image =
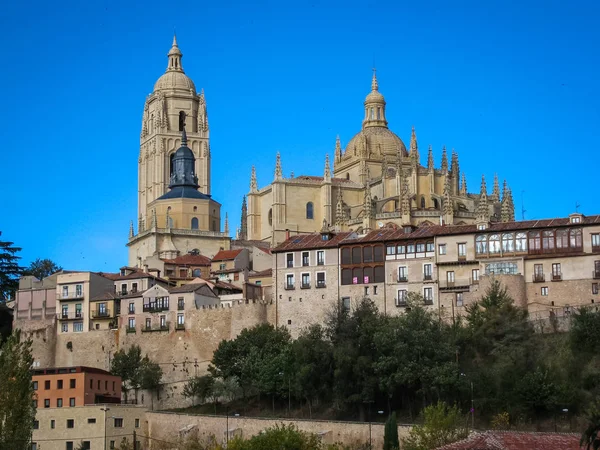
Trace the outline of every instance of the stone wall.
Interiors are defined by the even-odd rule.
[[[347,422],[333,421],[270,419],[264,418],[256,418],[197,415],[193,415],[159,412],[148,412],[146,416],[149,438],[170,441],[176,439],[180,430],[196,426],[200,435],[213,436],[221,443],[225,440],[227,425],[230,437],[237,436],[248,438],[257,434],[261,431],[279,424],[293,424],[300,430],[320,435],[324,443],[334,443],[339,442],[344,444],[363,443],[369,443],[369,427],[371,430],[372,448],[382,448],[384,435],[384,423],[379,423]],[[405,437],[410,429],[410,425],[398,425],[399,438]]]

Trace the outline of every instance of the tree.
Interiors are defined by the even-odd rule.
[[[147,355],[142,358],[141,348],[136,345],[132,345],[126,352],[122,349],[116,352],[111,364],[111,372],[115,375],[120,376],[122,380],[122,388],[127,401],[128,392],[133,389],[135,392],[137,401],[137,393],[139,389],[145,389],[153,391],[159,388],[162,375],[162,370],[159,365],[151,361]]]
[[[38,258],[31,262],[29,266],[25,269],[24,274],[33,276],[40,280],[46,278],[46,277],[62,270],[62,267],[59,266],[50,259],[42,259]]]
[[[422,412],[423,420],[423,424],[414,426],[409,432],[408,437],[402,440],[402,450],[427,450],[437,448],[450,443],[460,440],[468,435],[468,431],[465,425],[466,420],[457,406],[449,407],[443,402],[438,402],[437,404],[426,407]]]
[[[571,346],[575,353],[584,355],[585,356],[596,353],[600,347],[600,336],[598,332],[600,328],[600,312],[591,310],[590,308],[583,307],[576,311],[572,314],[571,325],[569,334]]]
[[[230,440],[227,446],[228,450],[271,450],[275,449],[280,450],[319,450],[324,447],[317,435],[300,431],[292,424],[288,425],[277,425],[273,428],[269,428],[247,440],[237,439]]]
[[[389,417],[386,422],[385,426],[384,443],[383,450],[399,450],[400,446],[399,442],[397,421],[395,411]]]
[[[196,376],[190,379],[185,385],[183,391],[183,396],[192,399],[192,404],[195,405],[195,400],[198,399],[200,403],[204,403],[208,398],[212,396],[215,384],[215,379],[210,375],[206,375],[202,376]]]
[[[151,393],[152,410],[153,408],[153,393],[159,389],[162,376],[162,370],[158,364],[150,360],[147,354],[142,360],[140,365],[138,378],[139,380],[139,388],[147,390]]]
[[[0,449],[23,450],[30,449],[31,445],[30,441],[36,409],[33,403],[35,393],[33,387],[30,370],[33,360],[31,352],[32,340],[22,340],[21,330],[15,330],[0,349]]]
[[[17,254],[22,249],[14,246],[13,242],[1,241],[0,239],[0,303],[5,302],[14,297],[14,293],[18,288],[18,281],[23,272],[23,268],[17,263],[20,258]]]
[[[596,402],[590,406],[586,414],[586,418],[588,423],[587,427],[583,433],[580,442],[580,446],[585,448],[587,450],[596,450],[600,449],[600,401],[596,400]]]

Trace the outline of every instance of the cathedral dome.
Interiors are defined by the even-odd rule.
[[[174,36],[172,47],[168,54],[168,66],[166,71],[157,81],[154,87],[154,91],[163,90],[170,90],[174,89],[179,90],[192,91],[196,94],[196,89],[193,82],[185,73],[182,66],[182,55],[177,43],[176,36]]]
[[[155,84],[154,91],[166,89],[180,89],[188,91],[192,90],[195,94],[196,90],[195,84],[193,82],[185,73],[177,71],[168,71],[159,78]]]
[[[400,138],[386,127],[382,127],[370,126],[363,129],[350,140],[345,150],[344,157],[359,156],[365,152],[367,158],[383,158],[383,156],[393,156],[395,159],[400,151],[404,157],[408,155],[405,145]]]

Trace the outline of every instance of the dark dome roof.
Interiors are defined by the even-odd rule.
[[[191,149],[184,144],[175,152],[175,153],[173,157],[179,159],[195,159],[195,158]]]
[[[206,200],[210,200],[212,196],[202,193],[193,187],[187,186],[175,186],[166,193],[157,199],[158,200],[170,199],[181,198],[202,199]]]

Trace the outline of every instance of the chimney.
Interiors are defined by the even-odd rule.
[[[285,231],[285,236],[286,240],[290,239],[290,231],[291,230],[287,229]]]
[[[148,273],[148,264],[144,264],[143,267],[143,269],[144,273]]]

